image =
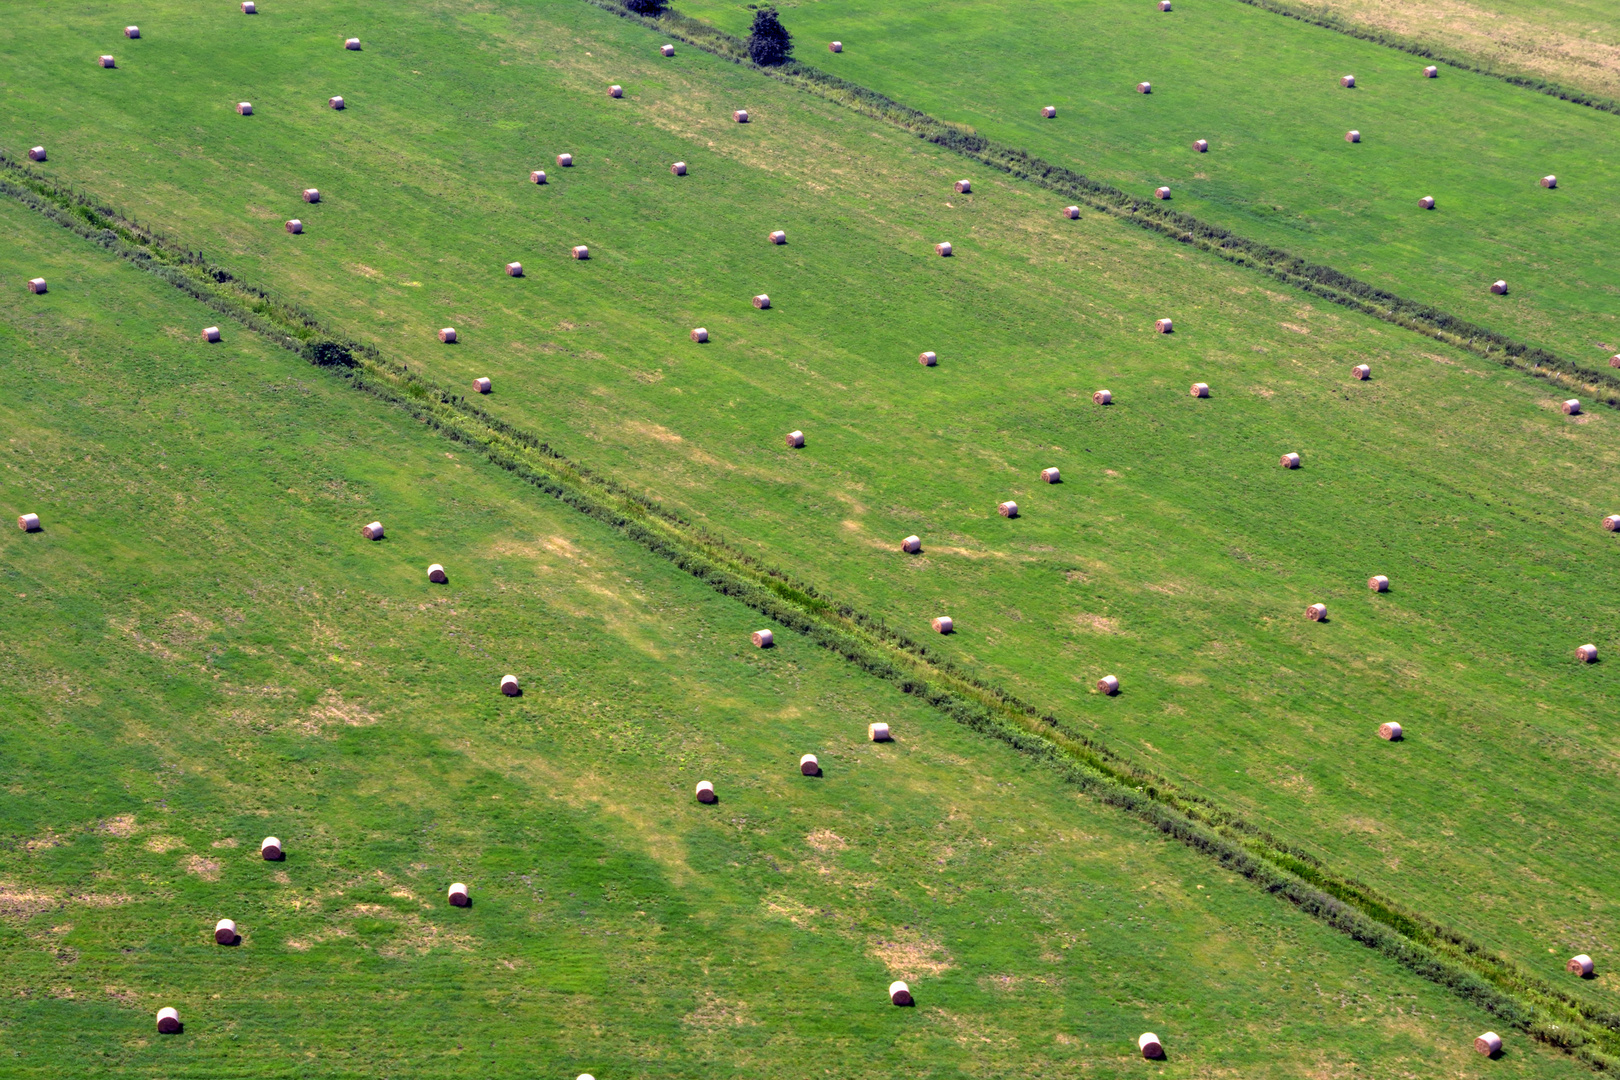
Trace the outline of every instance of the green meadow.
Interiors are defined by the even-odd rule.
[[[802,61],[1141,197],[1168,185],[1174,208],[1598,369],[1620,350],[1620,266],[1608,241],[1620,202],[1620,118],[1450,67],[1423,79],[1424,59],[1234,2],[1187,0],[1163,14],[1153,0],[1043,0],[1015,5],[964,2],[876,4],[861,0],[817,0],[782,12]],[[752,12],[729,0],[686,0],[676,9],[744,34]],[[1487,291],[1498,278],[1510,285],[1506,297]],[[1559,178],[1555,191],[1537,184],[1548,173]],[[1423,195],[1436,198],[1433,211],[1418,207]],[[1361,131],[1359,145],[1344,141],[1350,129]],[[1353,90],[1338,85],[1345,74],[1356,76]],[[826,51],[832,39],[843,40],[843,53]],[[1142,80],[1153,84],[1149,96],[1134,91]],[[1199,138],[1209,140],[1209,153],[1193,151]]]
[[[1620,508],[1612,411],[1558,412],[1570,391],[1329,305],[1095,213],[1063,219],[1058,199],[683,43],[665,59],[659,34],[580,2],[365,5],[336,1],[238,10],[154,2],[134,43],[117,36],[127,17],[106,3],[75,3],[51,21],[0,23],[0,53],[15,72],[0,103],[0,137],[9,153],[47,143],[40,174],[89,192],[446,387],[492,378],[484,409],[1000,685],[1193,793],[1209,797],[1421,913],[1450,924],[1589,1002],[1620,1006],[1608,952],[1620,928],[1620,866],[1599,842],[1617,831],[1614,542],[1598,522]],[[372,601],[422,584],[430,526],[368,592],[348,582],[406,543],[357,547],[356,529],[389,507],[291,468],[275,493],[335,501],[323,559],[327,604],[299,626],[345,641],[376,633],[386,670],[427,681],[452,632],[468,720],[447,717],[441,677],[423,698],[372,688],[396,726],[331,725],[331,759],[379,772],[364,782],[331,764],[321,780],[364,794],[401,768],[373,739],[421,727],[468,756],[457,723],[507,724],[517,711],[490,694],[503,671],[554,671],[570,693],[537,691],[518,706],[541,718],[555,697],[577,711],[514,724],[536,754],[590,766],[625,761],[588,723],[594,709],[669,709],[667,746],[731,744],[762,711],[808,724],[821,712],[794,699],[755,709],[745,691],[791,655],[795,692],[847,677],[851,695],[885,693],[802,646],[751,654],[743,611],[699,653],[655,604],[624,607],[620,580],[559,592],[561,610],[641,643],[595,662],[535,649],[585,632],[531,602],[501,612],[495,574],[480,629]],[[395,445],[409,425],[353,420],[333,444],[327,419],[298,429],[308,448],[351,459],[365,444],[424,521],[485,481],[477,513],[484,559],[535,581],[574,563],[536,539],[565,525],[518,527],[508,488],[437,448],[413,468]],[[1001,794],[997,784],[1040,780],[1003,751],[958,733],[946,785],[973,776],[1010,835],[1069,796]],[[412,853],[391,874],[421,902],[437,902],[451,865]],[[336,648],[273,668],[305,677],[297,716],[322,707]],[[649,750],[633,787],[684,801],[694,780]],[[284,524],[206,531],[190,543],[294,544]],[[248,573],[201,582],[219,610],[253,610]],[[1417,81],[1409,57],[1380,56],[1421,92],[1462,93],[1462,75]],[[1304,28],[1253,11],[1255,54]],[[1245,63],[1264,77],[1309,62],[1292,43]],[[664,568],[660,580],[695,611],[723,603]],[[447,813],[460,803],[423,779],[400,801]],[[1527,176],[1525,198],[1593,199],[1601,178],[1543,193],[1533,179]],[[1002,1045],[963,1029],[937,1061]],[[1568,251],[1531,229],[1512,241],[1550,261]],[[1090,868],[1041,894],[1067,912]],[[844,720],[852,760],[870,760],[863,720]],[[760,751],[789,774],[797,754],[762,732]],[[785,13],[807,56],[814,28],[808,7]],[[1599,959],[1595,980],[1562,972],[1574,951]],[[925,109],[924,80],[903,94],[873,74],[868,84]],[[1532,316],[1551,294],[1517,289],[1505,299]],[[334,378],[286,359],[313,396]],[[1267,984],[1267,1009],[1316,1000]],[[156,624],[137,623],[124,647],[165,641]],[[202,422],[224,407],[226,381],[191,413]],[[1569,155],[1598,170],[1603,144],[1590,139]],[[1316,1058],[1289,1051],[1274,1058],[1281,1076]],[[1174,94],[1130,95],[1121,108],[1159,107]],[[12,292],[37,272],[10,253]],[[1372,62],[1356,72],[1370,98],[1383,91]],[[171,721],[213,714],[182,696]],[[237,507],[241,483],[219,481],[220,506]],[[1375,737],[1383,720],[1406,727],[1402,744]],[[944,613],[958,633],[934,638],[928,620]],[[1122,680],[1118,698],[1094,692],[1104,673]],[[985,889],[1002,874],[982,867],[963,876]],[[1597,643],[1603,662],[1574,661],[1584,642]],[[1370,574],[1388,574],[1390,593],[1367,592]],[[1313,602],[1329,605],[1326,624],[1303,619]],[[862,787],[877,815],[891,792]],[[101,657],[67,665],[100,678]],[[239,633],[208,613],[209,635]],[[256,458],[221,449],[234,469]],[[227,821],[219,836],[255,839]],[[897,550],[915,532],[921,556]]]
[[[1438,1066],[1457,1076],[1568,1076],[1580,1066],[1519,1036],[1491,1063],[1468,1045],[1493,1019],[1112,810],[820,650],[788,639],[769,652],[747,643],[758,618],[659,559],[375,401],[229,325],[218,346],[197,340],[211,311],[10,203],[0,207],[0,416],[6,432],[0,506],[40,512],[43,532],[0,532],[5,788],[0,794],[0,1056],[6,1077],[676,1076],[1114,1075],[1131,1066],[1138,1032],[1157,1031],[1169,1052],[1155,1076],[1295,1076],[1312,1069],[1394,1078]],[[897,1010],[884,996],[890,979],[908,979],[918,1006]],[[184,1032],[156,1036],[152,1014],[176,1006]],[[220,917],[238,922],[235,948],[212,941]],[[470,909],[446,904],[449,882],[470,885]],[[283,840],[283,862],[258,858],[266,833]],[[890,722],[894,743],[866,742],[867,723]],[[35,274],[51,283],[43,297],[10,286]],[[717,785],[716,806],[692,799],[697,779]],[[799,775],[800,753],[818,753],[822,777]],[[507,671],[523,680],[518,699],[495,689]],[[386,540],[363,540],[360,524],[384,520]],[[426,582],[429,561],[448,567],[448,585]]]

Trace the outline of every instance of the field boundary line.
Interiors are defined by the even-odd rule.
[[[1097,211],[1258,272],[1324,300],[1404,328],[1496,363],[1581,392],[1589,399],[1620,408],[1620,375],[1582,364],[1420,302],[1386,291],[1342,272],[1163,205],[1159,200],[1134,196],[1111,185],[902,104],[878,92],[793,59],[775,68],[752,64],[743,40],[668,7],[659,16],[644,16],[628,10],[619,0],[582,0],[591,5],[902,130],[976,162],[1054,192]]]
[[[525,482],[615,530],[713,588],[930,705],[945,716],[1055,768],[1063,777],[1104,804],[1123,810],[1326,924],[1490,1013],[1504,1023],[1603,1070],[1620,1066],[1620,1016],[1604,1013],[1434,920],[1413,912],[1201,796],[1188,794],[1057,718],[955,666],[877,619],[826,596],[733,546],[729,541],[561,454],[543,440],[385,358],[373,347],[345,340],[302,307],[250,283],[83,194],[50,181],[0,152],[0,193],[165,281],[215,310],[445,436],[478,451]]]

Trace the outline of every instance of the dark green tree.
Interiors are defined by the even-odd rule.
[[[666,0],[624,0],[625,6],[631,11],[644,16],[656,16],[662,13],[666,5]]]
[[[770,6],[756,10],[748,41],[749,54],[754,63],[764,66],[778,65],[790,58],[792,47],[791,36],[781,23],[776,10]]]

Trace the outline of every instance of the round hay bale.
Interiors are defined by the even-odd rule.
[[[584,245],[576,245],[571,250],[571,257],[576,260],[587,260],[590,256],[588,246]]]
[[[1340,84],[1342,88],[1354,88],[1356,84],[1355,76],[1351,75],[1346,75],[1341,77]]]
[[[671,44],[663,44],[660,49],[662,55],[666,57],[671,57],[675,55],[675,47]]]
[[[1384,575],[1374,575],[1368,579],[1367,584],[1369,590],[1380,593],[1388,592],[1389,588],[1389,579]]]
[[[1155,198],[1162,200],[1169,200],[1172,196],[1171,189],[1166,186],[1161,186],[1155,190]]]
[[[357,38],[351,37],[344,40],[344,49],[351,51],[361,51],[361,41]]]
[[[717,796],[710,781],[701,781],[696,785],[695,794],[698,801],[704,804],[713,804],[717,802]]]
[[[505,696],[512,697],[518,696],[522,693],[519,681],[515,675],[507,674],[502,677],[499,684],[501,693]]]
[[[1361,140],[1361,133],[1357,130],[1352,129],[1346,133],[1344,140],[1350,143],[1359,143]]]
[[[888,989],[888,996],[894,1006],[909,1007],[915,1004],[913,997],[906,982],[902,981],[896,981],[891,983]]]
[[[918,355],[918,361],[921,366],[933,367],[937,365],[937,354],[932,351],[924,351]]]
[[[769,233],[769,239],[772,244],[777,245],[783,245],[788,241],[784,230],[777,230]]]
[[[447,891],[448,900],[452,906],[461,907],[470,907],[470,897],[468,888],[465,883],[457,882],[451,884]]]
[[[1080,218],[1080,208],[1077,206],[1068,206],[1063,209],[1063,213],[1066,218],[1073,220]]]
[[[785,443],[788,448],[803,448],[805,444],[805,437],[803,432],[798,429],[789,433],[785,437]]]
[[[1208,398],[1210,395],[1210,389],[1207,383],[1197,382],[1190,387],[1189,395],[1198,398]]]
[[[182,1027],[177,1010],[171,1007],[166,1007],[159,1010],[156,1015],[156,1023],[157,1031],[161,1034],[174,1034],[181,1031]]]
[[[1019,514],[1016,502],[1008,500],[1003,502],[998,505],[998,513],[1005,518],[1017,518]]]
[[[755,630],[751,635],[751,640],[754,646],[761,649],[771,648],[774,644],[774,638],[773,631],[769,629]]]
[[[1488,1031],[1478,1036],[1474,1041],[1474,1047],[1476,1051],[1489,1057],[1494,1057],[1502,1051],[1502,1039],[1494,1032]]]
[[[100,67],[109,69],[116,67],[113,55],[101,55],[98,62]]]
[[[1592,976],[1594,969],[1594,962],[1588,954],[1579,954],[1570,958],[1566,965],[1566,970],[1583,978]]]
[[[959,194],[967,194],[972,192],[971,180],[963,179],[956,182],[954,186],[955,192]]]
[[[302,233],[303,229],[303,223],[298,219],[292,219],[287,221],[285,225],[286,231],[290,234],[297,235]]]
[[[801,757],[799,765],[801,774],[807,776],[817,776],[821,775],[821,770],[816,755],[812,754],[806,754]]]
[[[573,159],[571,153],[562,153],[557,156],[557,163],[559,167],[573,167]]]
[[[690,333],[690,337],[693,342],[700,343],[705,343],[709,341],[709,331],[705,328],[699,327],[693,329]]]
[[[1505,280],[1500,279],[1490,284],[1489,291],[1491,294],[1504,295],[1508,293],[1508,286]]]
[[[1431,196],[1423,196],[1419,201],[1420,208],[1428,210],[1434,208],[1436,204],[1435,199]]]
[[[1309,621],[1322,622],[1327,620],[1327,609],[1325,604],[1317,603],[1309,606],[1306,610],[1306,617]]]
[[[232,919],[218,919],[214,932],[214,937],[217,944],[224,945],[235,945],[239,939],[236,925]]]
[[[1057,111],[1055,106],[1047,106],[1041,108],[1041,116],[1044,118],[1055,118]]]
[[[1620,353],[1609,357],[1608,365],[1612,368],[1620,368]]]
[[[261,858],[265,861],[281,861],[284,857],[283,846],[278,837],[268,836],[261,843]]]
[[[256,5],[253,0],[244,0],[241,7],[244,14],[256,14]]]
[[[235,109],[238,114],[244,116],[249,116],[253,114],[253,105],[249,102],[239,102]]]
[[[1561,411],[1567,415],[1578,415],[1581,411],[1581,402],[1577,399],[1568,399],[1561,404]]]
[[[25,532],[32,532],[41,531],[42,526],[38,515],[34,513],[25,513],[17,518],[19,528]]]
[[[679,161],[671,164],[671,171],[674,176],[683,176],[687,175],[688,169],[687,163],[683,161]]]
[[[931,625],[934,631],[943,635],[947,635],[954,632],[954,624],[952,618],[948,616],[940,616],[932,619]]]
[[[521,262],[511,262],[505,265],[505,273],[511,277],[524,277],[524,272]]]
[[[212,343],[219,343],[221,340],[221,330],[216,326],[212,326],[202,329],[202,338],[205,342]]]
[[[431,583],[440,584],[445,584],[448,580],[447,574],[442,564],[433,563],[428,569],[428,578]]]
[[[1301,459],[1299,454],[1294,452],[1289,452],[1281,456],[1280,461],[1280,465],[1286,469],[1297,469],[1301,467]]]
[[[1620,514],[1613,514],[1604,518],[1602,524],[1604,529],[1611,531],[1620,531]]]
[[[1173,10],[1171,0],[1159,0],[1158,9],[1162,12],[1169,12]]]
[[[841,53],[843,48],[841,41],[833,41],[828,44],[829,51],[833,53]]]
[[[47,154],[46,149],[42,146],[35,146],[28,151],[28,158],[33,161],[42,162],[47,160]]]
[[[1539,182],[1542,187],[1549,189],[1556,188],[1558,182],[1555,175],[1546,175]]]
[[[1385,722],[1380,725],[1378,732],[1379,738],[1389,741],[1400,741],[1404,738],[1402,726],[1397,722]]]
[[[1357,380],[1364,381],[1370,379],[1371,371],[1370,366],[1365,364],[1355,366],[1352,371],[1353,377]]]
[[[622,86],[616,84],[609,86],[608,95],[612,98],[622,98],[623,94]]]
[[[383,524],[379,521],[375,521],[362,527],[362,533],[365,538],[369,540],[375,541],[383,539],[385,534]]]
[[[1110,391],[1106,389],[1099,389],[1091,396],[1095,405],[1109,405],[1112,401],[1112,396]]]
[[[141,35],[140,30],[138,26],[131,25],[124,28],[124,37],[131,39],[138,39]]]
[[[873,742],[885,742],[892,741],[892,736],[889,724],[885,722],[874,722],[869,724],[868,731],[869,740]]]
[[[1047,484],[1056,484],[1061,483],[1061,475],[1060,470],[1056,467],[1047,467],[1042,470],[1040,474],[1040,479]]]
[[[1136,85],[1136,92],[1143,94],[1150,94],[1152,91],[1151,82],[1141,82]]]
[[[1207,153],[1209,148],[1208,140],[1200,138],[1194,142],[1193,147],[1197,153]]]
[[[1164,1058],[1164,1053],[1161,1042],[1158,1036],[1150,1031],[1139,1036],[1138,1043],[1139,1050],[1145,1059],[1158,1060]]]
[[[492,381],[487,377],[478,377],[473,380],[473,386],[476,392],[483,394],[489,394],[492,390]]]
[[[734,121],[740,124],[749,122],[749,113],[745,110],[736,110],[734,113]]]
[[[937,254],[943,257],[948,257],[952,255],[953,251],[951,243],[947,242],[942,242],[935,245],[935,249]]]
[[[1430,65],[1432,66],[1426,66],[1423,70],[1424,77],[1429,78],[1437,78],[1438,74],[1438,67]]]
[[[1597,661],[1598,657],[1598,651],[1595,644],[1588,643],[1577,648],[1577,659],[1584,663],[1592,663]]]
[[[531,182],[535,184],[543,184],[547,183],[547,177],[545,172],[540,170],[533,170],[530,175]]]
[[[1113,696],[1119,693],[1120,685],[1118,678],[1113,675],[1106,675],[1098,680],[1097,684],[1097,690],[1101,693],[1107,696]]]
[[[752,305],[757,309],[764,310],[771,308],[771,300],[767,294],[760,294],[752,297]]]
[[[328,104],[331,109],[341,111],[347,107],[343,96],[335,96],[328,99]]]
[[[442,343],[451,344],[457,343],[458,339],[457,331],[451,327],[448,327],[438,330],[438,338]]]
[[[905,538],[902,542],[901,549],[903,553],[912,554],[920,553],[921,549],[921,544],[920,537],[916,535],[912,535]]]
[[[46,280],[42,278],[35,278],[29,280],[27,284],[29,291],[34,294],[43,294],[48,291]]]
[[[1173,320],[1168,318],[1161,318],[1155,321],[1154,327],[1156,332],[1163,334],[1169,334],[1174,332]]]
[[[313,188],[302,190],[302,199],[307,203],[319,203],[321,200],[320,190]]]

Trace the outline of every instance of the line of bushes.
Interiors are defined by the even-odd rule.
[[[1598,1013],[1449,929],[1400,908],[1208,800],[1188,796],[1060,720],[939,659],[905,636],[736,549],[722,538],[574,463],[534,435],[486,413],[476,404],[385,360],[372,348],[345,341],[300,307],[240,281],[196,252],[188,252],[78,193],[52,184],[0,154],[0,192],[172,285],[448,437],[476,449],[532,486],[627,536],[680,569],[967,726],[1059,769],[1067,779],[1106,804],[1126,811],[1333,927],[1490,1011],[1501,1020],[1602,1067],[1620,1063],[1620,1041],[1606,1037],[1620,1020]]]

